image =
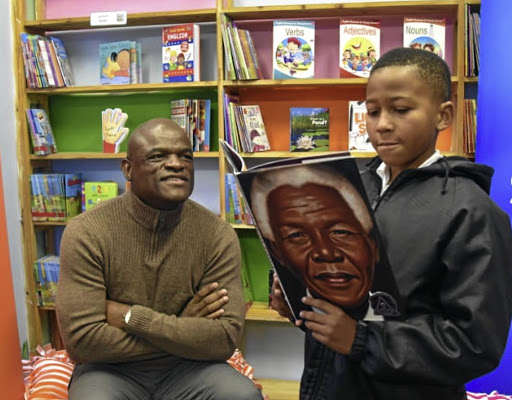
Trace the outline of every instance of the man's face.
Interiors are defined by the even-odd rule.
[[[367,109],[366,124],[370,140],[383,162],[391,168],[392,176],[396,177],[402,170],[416,168],[420,165],[434,153],[437,137],[437,132],[451,125],[451,118],[448,114],[453,107],[451,102],[441,102],[424,78],[419,75],[415,66],[390,66],[375,71],[369,79],[366,94],[366,105]]]
[[[192,192],[194,184],[194,177],[193,154],[189,139],[179,130],[163,125],[159,125],[141,135],[137,140],[137,146],[134,146],[135,150],[130,154],[131,161],[123,161],[123,170],[125,177],[131,181],[131,189],[138,198],[146,204],[156,209],[171,209],[188,198]]]
[[[346,309],[356,308],[365,299],[372,285],[374,264],[376,260],[376,244],[365,232],[352,210],[341,196],[335,189],[320,184],[307,184],[297,188],[287,185],[279,187],[271,192],[267,201],[271,226],[275,237],[274,252],[283,265],[300,277],[312,293]]]

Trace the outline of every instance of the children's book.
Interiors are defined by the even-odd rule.
[[[86,211],[92,208],[96,205],[101,201],[107,200],[116,197],[118,194],[118,184],[115,182],[82,182],[82,211]]]
[[[243,133],[245,137],[245,140],[248,145],[247,152],[257,152],[270,150],[270,146],[261,111],[259,105],[240,105],[238,109],[242,116],[241,120],[243,127]]]
[[[200,29],[198,24],[182,24],[162,28],[162,56],[163,78],[163,83],[174,82],[191,82],[200,80]]]
[[[55,307],[56,296],[60,270],[60,257],[53,255],[48,255],[39,259],[34,262],[34,273],[38,302],[38,306],[43,307]]]
[[[54,48],[56,55],[58,63],[60,67],[65,86],[73,86],[73,77],[70,62],[66,51],[63,43],[61,39],[50,35],[50,40]]]
[[[324,108],[290,107],[290,151],[295,152],[310,152],[329,151],[329,108]]]
[[[33,151],[35,155],[44,155],[57,153],[57,148],[50,122],[45,110],[37,108],[30,108],[26,110],[27,119],[32,143]]]
[[[315,32],[315,21],[289,20],[275,20],[273,27],[273,79],[293,79],[314,78]]]
[[[131,84],[132,70],[134,66],[133,59],[134,61],[133,49],[136,49],[136,41],[122,41],[107,43],[101,43],[99,46],[99,56],[100,60],[99,64],[100,84],[104,85],[123,84]]]
[[[366,106],[364,101],[357,101],[349,101],[349,125],[348,132],[349,136],[348,141],[348,149],[351,151],[360,151],[375,152],[375,150],[370,142],[366,127],[366,117],[367,113]]]
[[[340,35],[339,39],[340,51],[340,77],[361,77],[368,78],[372,67],[376,62],[380,56],[380,21],[360,20],[362,21],[340,19]]]
[[[102,111],[102,135],[103,153],[119,153],[121,143],[125,140],[129,132],[129,128],[124,127],[129,116],[119,108],[108,108]]]
[[[410,17],[404,17],[403,30],[403,46],[405,47],[418,48],[433,52],[444,59],[445,57],[445,18],[433,19]]]
[[[347,152],[278,160],[247,168],[243,158],[228,144],[221,140],[220,145],[229,164],[255,223],[260,238],[269,259],[278,277],[286,299],[295,319],[300,319],[299,312],[308,308],[300,299],[307,294],[327,301],[338,306],[355,319],[376,320],[400,317],[404,305],[397,288],[396,282],[380,241],[377,226],[363,186],[355,159]]]

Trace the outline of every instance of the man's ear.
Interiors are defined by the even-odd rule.
[[[122,160],[121,164],[121,168],[124,176],[127,181],[131,181],[131,161],[125,158],[125,159]]]
[[[449,127],[453,122],[455,110],[454,104],[450,101],[441,103],[439,107],[438,112],[436,124],[437,131],[439,132]]]

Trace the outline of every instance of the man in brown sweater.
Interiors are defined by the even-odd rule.
[[[69,400],[158,399],[197,399],[254,400],[263,398],[251,381],[224,362],[233,354],[239,340],[244,320],[244,306],[240,274],[240,250],[236,233],[228,224],[189,198],[194,186],[193,154],[190,141],[175,123],[167,119],[154,119],[140,125],[131,135],[126,158],[122,162],[122,170],[132,189],[116,198],[101,203],[70,221],[64,231],[61,243],[61,272],[57,298],[57,315],[65,346],[72,359],[77,362],[69,388]]]

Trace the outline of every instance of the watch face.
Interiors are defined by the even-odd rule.
[[[131,316],[131,310],[132,312],[131,308],[123,315],[125,323],[128,324]]]

